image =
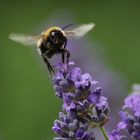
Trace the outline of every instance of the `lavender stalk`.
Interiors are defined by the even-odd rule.
[[[105,140],[109,140],[108,134],[107,134],[105,129],[103,128],[105,127],[99,127],[101,132],[102,132],[103,136],[104,136]]]

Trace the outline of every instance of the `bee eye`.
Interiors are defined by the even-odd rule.
[[[54,36],[55,34],[55,32],[51,32],[51,35]]]

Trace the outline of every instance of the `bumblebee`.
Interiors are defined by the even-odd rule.
[[[13,33],[9,35],[9,38],[12,40],[20,43],[27,46],[36,45],[37,47],[37,49],[42,58],[47,65],[48,69],[50,73],[51,74],[56,72],[54,70],[48,59],[52,58],[54,55],[60,53],[62,57],[62,62],[65,63],[65,58],[66,56],[66,60],[67,66],[69,61],[70,56],[70,52],[66,49],[67,43],[67,39],[70,38],[79,38],[83,36],[91,30],[95,25],[96,24],[91,23],[89,24],[84,24],[70,30],[64,30],[73,24],[68,25],[63,28],[57,27],[58,26],[51,27],[41,33],[40,35],[34,36],[22,34],[17,34]]]

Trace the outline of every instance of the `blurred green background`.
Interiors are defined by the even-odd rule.
[[[116,0],[109,1],[81,0],[73,1],[75,0],[68,1],[40,0],[8,1],[0,0],[0,140],[51,140],[53,137],[53,133],[51,129],[54,119],[58,118],[58,113],[61,108],[61,103],[54,95],[52,84],[47,71],[43,65],[39,65],[41,61],[34,56],[31,49],[11,41],[8,38],[9,33],[13,32],[24,33],[33,33],[45,20],[46,24],[52,14],[57,13],[57,11],[68,11],[72,13],[77,23],[82,23],[95,22],[97,26],[95,30],[88,35],[89,39],[102,45],[102,48],[109,66],[120,74],[125,76],[128,81],[129,90],[132,83],[140,83],[140,78],[139,74],[140,70],[140,1],[136,0],[123,0],[114,1]]]

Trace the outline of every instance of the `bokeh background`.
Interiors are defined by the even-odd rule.
[[[139,74],[140,70],[140,2],[137,0],[117,0],[119,1],[111,0],[106,1],[88,0],[67,1],[61,0],[57,1],[51,0],[30,0],[18,1],[14,0],[12,1],[0,0],[0,140],[51,140],[54,135],[51,129],[54,120],[58,117],[58,113],[61,109],[61,101],[55,97],[49,73],[41,61],[34,49],[26,47],[11,41],[8,38],[9,33],[13,32],[34,34],[32,33],[39,33],[42,29],[46,28],[52,24],[58,23],[60,25],[66,23],[73,22],[78,24],[82,23],[95,22],[96,26],[95,30],[89,33],[86,38],[86,43],[82,43],[83,45],[81,51],[85,49],[86,55],[80,56],[80,49],[71,50],[75,59],[81,61],[82,58],[87,64],[83,66],[87,72],[92,71],[92,67],[99,65],[96,63],[102,63],[102,75],[106,75],[105,79],[99,78],[100,83],[116,83],[116,87],[113,87],[112,93],[106,94],[106,96],[110,96],[112,101],[117,104],[110,104],[118,107],[117,101],[127,95],[133,83],[140,83],[140,78]],[[109,76],[115,74],[115,78],[108,82]],[[99,69],[94,69],[95,78]],[[112,84],[107,84],[107,89],[112,88]],[[92,59],[96,55],[98,60]],[[77,50],[78,57],[74,55]],[[89,66],[86,60],[90,60]],[[85,45],[89,43],[89,48]],[[115,92],[119,90],[119,95]],[[90,58],[88,58],[88,53],[90,54]],[[81,42],[84,40],[79,40],[77,41]],[[105,66],[105,72],[103,71]],[[113,109],[117,112],[117,110]]]

